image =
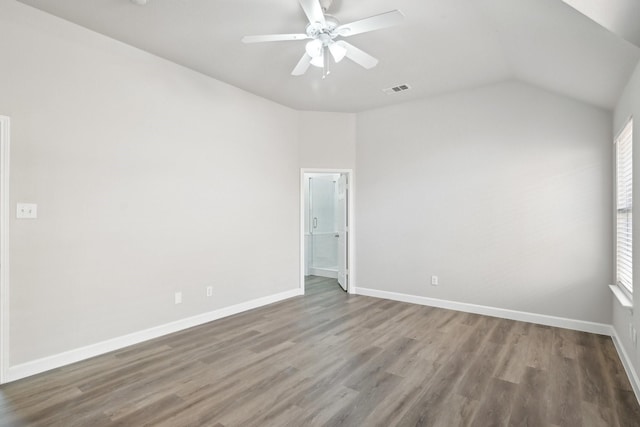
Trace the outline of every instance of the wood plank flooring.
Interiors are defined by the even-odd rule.
[[[154,340],[0,387],[0,425],[9,426],[278,426],[640,426],[640,408],[609,337],[367,297],[346,295],[332,279],[310,278],[305,295]]]

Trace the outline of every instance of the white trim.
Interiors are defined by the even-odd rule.
[[[9,273],[9,178],[10,154],[10,118],[5,116],[0,116],[0,385],[8,381],[9,357]]]
[[[317,173],[336,174],[346,174],[348,178],[348,198],[347,202],[348,210],[348,263],[347,267],[348,275],[347,293],[351,294],[355,294],[356,285],[355,252],[355,176],[353,169],[330,169],[308,168],[301,168],[300,173],[300,248],[300,277],[299,275],[301,293],[304,294],[305,290],[305,231],[304,226],[305,220],[304,216],[305,206],[304,194],[305,188],[305,174]]]
[[[635,370],[631,359],[626,352],[622,343],[618,335],[616,330],[612,326],[611,330],[611,334],[612,340],[617,351],[620,359],[631,384],[637,400],[640,405],[640,379],[637,372]]]
[[[305,272],[306,268],[305,257],[306,248],[305,241],[305,236],[306,232],[305,227],[305,176],[306,170],[301,168],[300,175],[300,196],[299,214],[300,254],[300,263],[299,272],[300,276],[299,281],[300,290],[303,295],[305,294]]]
[[[362,295],[441,308],[519,321],[534,323],[542,325],[551,326],[604,335],[611,335],[612,326],[607,324],[585,321],[519,311],[445,300],[399,293],[363,288],[356,288],[356,294]]]
[[[624,288],[618,285],[609,285],[610,290],[611,290],[618,301],[622,307],[628,309],[633,314],[633,303],[627,294]]]
[[[297,288],[288,291],[256,299],[165,324],[86,346],[14,366],[9,367],[6,378],[7,382],[13,381],[93,357],[126,347],[189,328],[200,325],[222,318],[260,307],[297,296],[301,295],[301,290]]]

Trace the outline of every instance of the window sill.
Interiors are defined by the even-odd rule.
[[[615,285],[609,285],[609,287],[618,301],[622,306],[622,307],[627,309],[633,312],[633,303],[631,299],[627,295],[619,286]]]

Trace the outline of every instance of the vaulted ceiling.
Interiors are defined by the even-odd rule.
[[[19,0],[39,9],[261,96],[300,110],[355,112],[428,96],[514,79],[526,82],[607,109],[613,108],[626,82],[640,59],[640,48],[606,29],[560,0],[334,0],[328,11],[343,24],[394,9],[400,9],[406,18],[399,26],[350,37],[348,41],[379,59],[376,68],[366,70],[347,60],[331,66],[333,72],[323,81],[320,68],[311,67],[304,76],[294,77],[290,73],[304,52],[305,40],[244,45],[240,39],[245,35],[281,33],[303,33],[308,20],[296,0],[149,0],[143,7],[126,0]],[[407,83],[411,90],[391,95],[385,94],[382,89]]]

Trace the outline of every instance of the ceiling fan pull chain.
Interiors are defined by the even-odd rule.
[[[329,55],[328,48],[325,46],[323,49],[323,74],[322,78],[324,79],[330,74],[329,63]]]

